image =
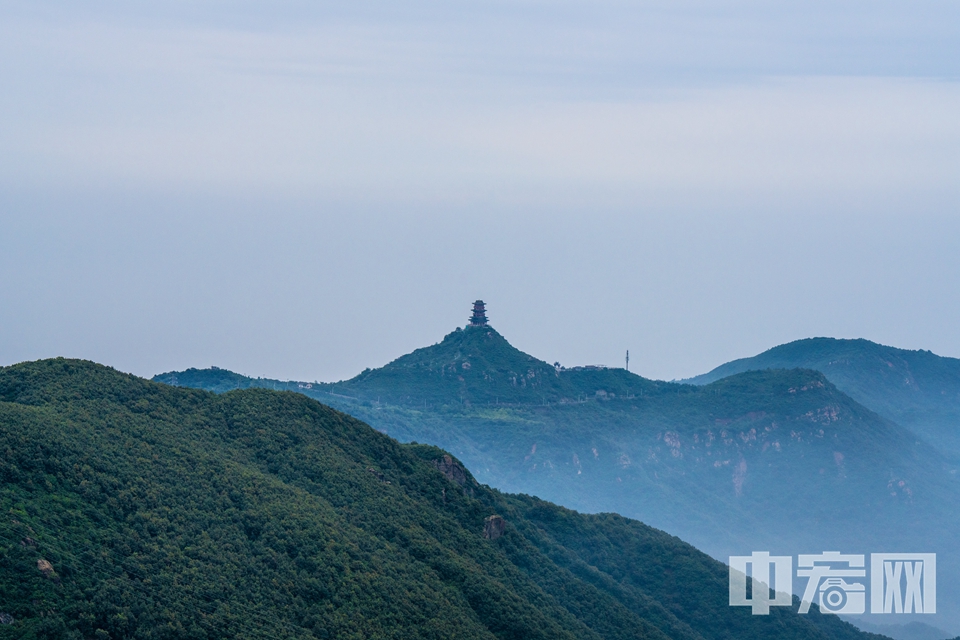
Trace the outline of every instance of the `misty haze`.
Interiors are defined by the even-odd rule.
[[[0,638],[321,638],[946,640],[960,638],[960,253],[960,7],[954,3],[815,3],[792,7],[751,3],[485,2],[443,3],[167,2],[157,6],[12,0],[0,11]]]

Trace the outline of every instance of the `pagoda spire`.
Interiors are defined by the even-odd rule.
[[[485,303],[481,300],[476,300],[473,305],[473,312],[469,322],[470,322],[469,326],[486,326],[488,322],[485,312]]]

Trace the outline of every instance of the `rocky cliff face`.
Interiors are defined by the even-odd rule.
[[[506,526],[504,518],[498,515],[491,515],[485,519],[483,534],[484,539],[495,540],[503,536],[505,532]]]
[[[440,459],[433,462],[434,466],[448,479],[462,487],[466,485],[468,480],[467,474],[464,468],[449,455],[447,454]]]

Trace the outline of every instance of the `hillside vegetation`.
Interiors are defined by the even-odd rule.
[[[775,608],[770,616],[752,616],[748,608],[727,607],[727,568],[678,539],[633,520],[613,515],[582,515],[532,497],[503,494],[477,483],[456,459],[429,445],[402,445],[353,418],[298,394],[251,389],[218,394],[152,383],[90,362],[55,359],[0,368],[0,507],[0,601],[4,615],[0,638],[377,638],[628,639],[868,638],[834,616],[797,615],[794,608]]]
[[[514,348],[491,327],[470,327],[447,334],[443,341],[337,384],[311,384],[254,379],[220,369],[190,370],[159,375],[154,380],[222,392],[234,388],[266,387],[296,390],[334,406],[403,441],[430,442],[456,453],[486,482],[506,490],[528,492],[581,510],[622,512],[673,532],[720,556],[742,544],[747,530],[752,544],[839,544],[851,539],[863,540],[860,529],[883,531],[868,524],[883,519],[918,524],[899,530],[900,539],[929,539],[925,523],[944,520],[943,504],[957,502],[959,487],[954,466],[910,432],[857,403],[817,371],[793,369],[744,372],[701,386],[652,381],[620,369],[560,370]]]
[[[451,332],[440,342],[347,381],[321,385],[250,378],[222,370],[190,370],[159,375],[155,380],[213,390],[259,386],[297,390],[342,410],[403,441],[432,443],[456,454],[483,481],[504,490],[527,493],[586,512],[618,512],[670,532],[719,558],[763,548],[789,554],[837,550],[866,553],[880,549],[920,548],[939,554],[940,606],[932,624],[960,629],[960,537],[955,523],[960,491],[957,465],[909,430],[863,406],[838,388],[820,372],[807,369],[773,369],[742,372],[702,386],[651,381],[623,370],[559,370],[512,347],[489,326]]]

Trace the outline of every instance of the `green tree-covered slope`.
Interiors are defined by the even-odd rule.
[[[703,638],[867,638],[834,616],[795,614],[796,607],[775,608],[771,616],[752,616],[749,609],[727,607],[727,568],[679,540],[636,521],[613,515],[582,515],[530,497],[503,494],[479,484],[456,460],[431,445],[401,445],[357,420],[298,394],[251,389],[218,394],[152,383],[90,362],[55,359],[0,368],[0,606],[4,615],[0,637],[87,638]]]
[[[872,410],[914,431],[929,443],[956,459],[960,459],[960,359],[939,356],[927,351],[913,351],[884,346],[864,339],[850,340],[827,338],[812,338],[781,345],[753,357],[736,360],[720,366],[710,372],[686,381],[695,384],[706,384],[731,375],[751,370],[805,368],[820,371],[841,390]]]
[[[528,493],[586,512],[610,511],[636,518],[670,532],[719,558],[764,548],[790,554],[837,550],[866,553],[882,549],[922,549],[939,554],[940,598],[944,604],[931,624],[960,629],[960,532],[955,524],[960,498],[957,465],[908,430],[866,408],[833,385],[822,373],[807,369],[747,371],[703,386],[650,381],[622,370],[558,370],[509,346],[491,327],[454,331],[440,343],[341,383],[320,385],[249,378],[221,370],[190,370],[159,375],[156,380],[214,390],[262,386],[300,391],[361,419],[400,440],[433,443],[456,454],[485,482],[504,490]]]
[[[616,511],[663,527],[720,556],[751,540],[756,544],[838,544],[865,539],[859,531],[883,532],[888,538],[865,537],[876,544],[918,539],[932,545],[929,523],[949,521],[953,516],[943,505],[957,504],[960,488],[954,465],[907,430],[869,410],[838,389],[818,371],[793,369],[744,372],[702,386],[651,381],[621,369],[559,370],[510,346],[492,327],[469,328],[449,333],[443,341],[336,384],[311,384],[254,379],[219,369],[190,370],[159,375],[154,380],[217,391],[258,386],[300,391],[359,418],[401,440],[433,443],[457,454],[486,482],[506,490],[530,493],[585,511]],[[894,520],[900,523],[892,540],[889,527],[878,525]]]
[[[595,397],[598,390],[623,397],[655,392],[664,384],[633,375],[621,369],[585,368],[561,369],[516,349],[491,326],[468,327],[450,332],[441,342],[403,356],[381,368],[365,371],[352,379],[333,384],[321,384],[316,388],[330,392],[398,406],[437,408],[442,406],[568,404]]]

